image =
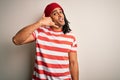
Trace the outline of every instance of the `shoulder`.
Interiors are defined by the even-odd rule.
[[[40,32],[48,32],[49,28],[50,27],[43,26],[41,27],[40,27],[35,31]]]
[[[76,41],[76,39],[75,35],[71,30],[71,32],[64,34],[64,36],[66,39],[71,41],[72,42]]]
[[[76,37],[74,33],[71,31],[68,33],[65,34],[69,36],[70,36],[74,38]]]

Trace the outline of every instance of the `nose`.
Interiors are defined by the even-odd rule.
[[[57,13],[59,14],[57,15],[61,17],[63,15],[61,13]]]

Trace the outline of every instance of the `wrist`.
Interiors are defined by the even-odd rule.
[[[37,22],[33,24],[37,27],[41,27],[42,25],[43,24],[39,21],[37,21]]]

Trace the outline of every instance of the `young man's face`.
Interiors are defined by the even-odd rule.
[[[65,24],[63,11],[59,8],[55,8],[52,12],[50,16],[55,24],[60,27],[64,26]]]

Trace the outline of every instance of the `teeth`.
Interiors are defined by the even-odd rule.
[[[58,19],[61,21],[63,21],[63,19],[61,18]]]

